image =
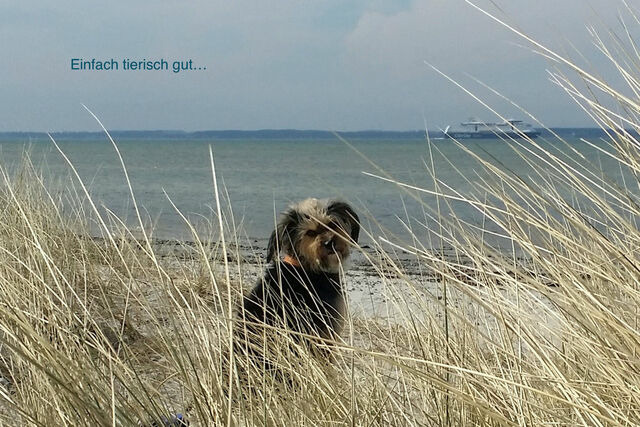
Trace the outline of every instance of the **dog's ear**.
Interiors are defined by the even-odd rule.
[[[278,253],[279,243],[278,245],[277,227],[271,234],[268,244],[267,249],[267,254],[266,259],[267,263],[271,262],[276,256],[277,251]]]
[[[267,262],[277,259],[280,251],[288,252],[293,250],[293,238],[297,228],[301,220],[301,217],[297,210],[290,208],[282,214],[276,228],[272,233],[269,240],[267,248]]]
[[[327,207],[327,214],[338,217],[344,222],[350,226],[350,236],[354,243],[358,242],[360,230],[360,224],[358,215],[355,212],[350,205],[345,202],[337,200],[338,201],[331,201]]]

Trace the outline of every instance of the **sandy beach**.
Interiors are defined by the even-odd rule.
[[[485,310],[479,300],[487,304],[497,300],[516,301],[516,289],[505,283],[491,277],[487,277],[486,287],[480,276],[480,270],[486,270],[488,265],[474,267],[471,259],[450,247],[419,255],[383,246],[364,245],[354,251],[345,268],[343,284],[350,315],[357,318],[403,324],[408,313],[421,321],[440,321],[445,314],[444,293],[446,285],[448,310],[479,328],[486,329],[495,322],[495,315]],[[224,277],[227,269],[232,282],[242,287],[245,293],[264,275],[267,239],[249,239],[241,242],[227,243],[227,263],[219,250],[213,250],[210,259],[216,277]],[[164,261],[188,269],[197,269],[200,257],[197,243],[189,241],[154,239],[152,245],[155,253]],[[525,270],[530,261],[519,256],[517,267],[508,272],[508,277],[519,278],[533,274]],[[450,275],[445,277],[428,261],[430,257],[441,260],[441,265],[453,266]],[[523,303],[522,310],[529,311],[529,316],[547,322],[549,318],[531,305],[528,310]],[[212,248],[216,246],[205,242],[204,247]],[[496,277],[504,274],[500,271],[494,271]],[[548,283],[550,289],[554,288],[554,283]],[[545,298],[536,293],[536,299]],[[502,266],[505,261],[495,263]]]

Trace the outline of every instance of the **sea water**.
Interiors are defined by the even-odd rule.
[[[364,229],[363,242],[385,235],[407,238],[410,228],[422,241],[428,241],[439,228],[440,219],[454,217],[470,223],[490,228],[479,207],[454,198],[437,200],[432,191],[463,197],[474,195],[481,201],[485,196],[475,186],[488,175],[473,157],[477,155],[525,179],[538,180],[530,163],[538,164],[552,173],[554,169],[536,156],[539,150],[527,154],[528,143],[523,146],[498,139],[463,142],[462,147],[450,140],[398,139],[352,140],[347,144],[337,139],[257,140],[175,140],[123,139],[116,142],[125,165],[144,226],[158,238],[193,239],[185,218],[201,233],[218,225],[216,203],[209,149],[212,149],[225,226],[237,229],[242,236],[266,240],[273,229],[275,216],[291,203],[308,197],[325,198],[341,198],[351,202],[360,214]],[[139,226],[125,174],[115,149],[105,136],[104,139],[56,141],[80,176],[103,215],[109,210],[135,231]],[[50,141],[0,141],[0,164],[14,171],[26,149],[54,191],[81,191],[68,164]],[[592,162],[599,175],[607,174],[620,182],[621,172],[618,163],[596,149],[576,140],[570,140],[567,144],[537,140],[544,150],[568,152],[581,163]],[[406,184],[409,188],[370,175],[375,175]]]

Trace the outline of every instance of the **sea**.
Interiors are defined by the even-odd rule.
[[[218,225],[216,194],[214,187],[211,149],[225,228],[243,237],[262,242],[269,237],[278,213],[294,202],[307,198],[340,198],[350,202],[359,214],[363,225],[362,242],[381,239],[407,241],[417,238],[427,245],[441,231],[442,218],[475,227],[492,228],[477,206],[460,199],[472,196],[484,201],[488,198],[478,186],[489,176],[475,156],[486,159],[498,168],[533,181],[541,179],[534,171],[538,166],[553,173],[553,167],[545,164],[539,153],[560,153],[581,165],[589,165],[600,176],[608,175],[614,182],[622,182],[625,175],[618,162],[606,153],[607,145],[598,140],[595,148],[573,137],[562,142],[550,139],[537,139],[535,150],[527,143],[495,139],[462,141],[461,145],[447,139],[405,138],[358,138],[345,141],[337,138],[273,139],[213,139],[169,138],[115,139],[126,173],[117,151],[106,137],[61,139],[57,143],[66,160],[49,139],[10,138],[0,141],[0,164],[14,180],[26,153],[42,175],[52,194],[59,195],[64,202],[83,197],[82,191],[73,169],[77,172],[103,216],[115,226],[120,220],[135,233],[141,230],[127,181],[127,175],[147,233],[159,239],[193,240],[194,229],[201,239],[215,236]],[[452,198],[434,197],[433,191],[448,193]],[[99,233],[95,217],[91,222],[95,233]],[[569,189],[566,197],[576,199]]]

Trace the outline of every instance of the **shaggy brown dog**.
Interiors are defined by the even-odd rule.
[[[266,260],[270,263],[263,277],[243,300],[243,316],[248,326],[245,330],[256,334],[260,328],[255,326],[262,324],[324,339],[335,340],[341,332],[345,316],[345,307],[340,272],[350,254],[351,247],[357,243],[360,229],[358,216],[346,202],[334,200],[324,202],[316,199],[306,199],[292,206],[283,213],[269,241]],[[280,253],[285,256],[281,260]]]

